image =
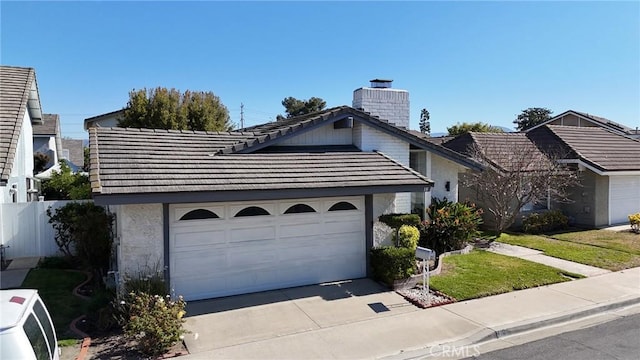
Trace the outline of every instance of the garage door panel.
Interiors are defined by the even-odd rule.
[[[243,228],[235,228],[230,230],[230,242],[241,242],[259,240],[267,240],[275,238],[275,226],[264,226],[266,227]]]
[[[190,220],[194,226],[185,226],[182,222],[170,228],[171,286],[188,300],[215,297],[362,277],[366,274],[366,263],[364,213],[362,209],[362,197],[350,197],[346,199],[306,199],[264,202],[257,204],[239,203],[211,206],[199,204],[200,208],[216,208],[219,212],[234,215],[234,211],[253,206],[259,206],[269,210],[272,215],[210,220]],[[310,213],[282,214],[290,205],[309,204],[318,212]],[[361,210],[335,211],[329,212],[323,209],[341,201],[349,201]],[[189,213],[189,206],[181,205],[180,213]]]
[[[199,232],[195,231],[191,231],[183,233],[179,233],[175,235],[176,248],[199,246],[208,246],[223,245],[226,243],[225,234],[225,230],[220,230],[216,231],[214,230],[207,232],[201,231]]]
[[[323,232],[323,228],[321,222],[309,222],[305,223],[289,224],[284,224],[280,225],[279,229],[280,237],[293,237],[312,236],[321,235]]]

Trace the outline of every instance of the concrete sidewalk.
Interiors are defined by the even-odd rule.
[[[192,352],[183,359],[209,359],[213,358],[234,359],[320,359],[407,358],[427,354],[428,349],[447,344],[459,346],[472,344],[560,323],[640,303],[640,268],[619,271],[568,282],[519,291],[422,310],[396,314],[384,317],[320,328],[316,328],[291,334],[200,352]]]
[[[6,270],[0,272],[0,289],[6,289],[19,288],[22,284],[28,273],[31,269],[36,267],[40,259],[39,257],[25,257],[21,258],[17,258],[12,260]]]
[[[545,255],[540,251],[524,247],[496,242],[493,242],[488,250],[492,252],[504,255],[516,257],[542,264],[573,273],[574,273],[589,277],[609,273],[609,270],[599,268],[561,259]]]

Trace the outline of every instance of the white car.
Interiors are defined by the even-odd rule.
[[[0,359],[18,359],[59,360],[60,350],[58,346],[52,320],[45,306],[36,290],[24,289],[0,290]]]

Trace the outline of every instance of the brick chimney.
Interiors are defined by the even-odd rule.
[[[370,87],[364,87],[354,90],[352,106],[357,109],[362,110],[389,122],[394,125],[408,129],[410,121],[410,111],[409,92],[404,90],[390,88],[393,80],[374,79],[370,81]]]

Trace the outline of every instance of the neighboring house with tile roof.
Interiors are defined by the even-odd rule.
[[[572,203],[558,204],[558,207],[574,218],[577,223],[597,227],[601,226],[628,223],[628,215],[640,212],[640,140],[623,136],[617,132],[600,127],[579,128],[572,126],[547,125],[527,132],[527,136],[542,150],[565,154],[562,161],[571,164],[577,164],[580,169],[582,186],[571,193]]]
[[[123,115],[124,111],[123,109],[122,109],[98,115],[88,118],[84,119],[84,129],[87,130],[92,127],[117,127],[119,122]]]
[[[61,154],[61,158],[69,161],[72,168],[79,169],[81,172],[84,165],[84,141],[75,139],[62,139],[61,142],[62,149]]]
[[[633,128],[623,125],[605,118],[578,111],[568,110],[552,118],[545,122],[535,126],[525,131],[529,131],[545,125],[557,125],[577,127],[585,128],[592,127],[600,127],[617,134],[639,139],[640,139],[640,124],[638,124]]]
[[[373,86],[355,90],[354,101],[362,110],[341,106],[311,114],[250,127],[233,132],[212,132],[89,127],[91,167],[90,177],[94,202],[108,206],[116,214],[118,234],[118,269],[120,276],[134,275],[147,266],[165,268],[167,283],[175,292],[191,300],[363,277],[369,273],[369,248],[390,242],[390,230],[376,221],[379,215],[394,212],[410,212],[412,208],[425,206],[433,195],[457,199],[457,174],[469,168],[481,169],[480,165],[462,155],[410,133],[404,126],[408,120],[408,95],[398,90]],[[374,97],[379,103],[373,110],[386,108],[387,120],[366,112]]]
[[[43,124],[33,125],[33,150],[34,154],[39,153],[45,154],[49,157],[49,161],[43,170],[45,170],[58,163],[61,158],[62,152],[62,148],[60,124],[59,114],[43,114]]]
[[[35,70],[31,68],[7,66],[0,66],[0,202],[25,202],[30,200],[35,194],[29,190],[33,188],[33,125],[42,124],[43,118],[37,84]]]
[[[507,171],[524,171],[528,169],[514,168],[509,155],[519,156],[514,151],[523,152],[533,159],[539,159],[543,162],[547,155],[560,159],[562,163],[575,164],[579,167],[581,186],[572,188],[569,195],[570,202],[531,204],[522,209],[523,216],[533,210],[537,211],[550,208],[562,210],[575,224],[591,227],[628,223],[628,215],[640,211],[640,141],[600,127],[587,127],[548,125],[543,125],[524,133],[466,134],[444,143],[445,147],[464,154],[469,154],[470,145],[479,146],[494,167]],[[460,198],[476,201],[473,190],[462,187],[460,191]]]

